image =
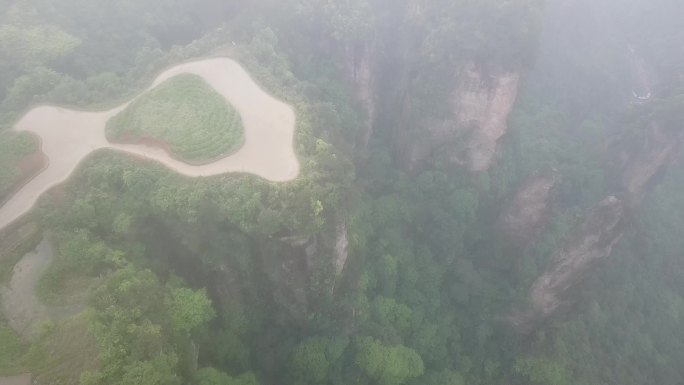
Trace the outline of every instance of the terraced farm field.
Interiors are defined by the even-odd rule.
[[[162,83],[140,98],[135,100],[124,110],[115,116],[107,123],[106,132],[108,139],[115,142],[136,143],[150,143],[163,146],[174,156],[188,162],[197,163],[206,163],[235,151],[244,142],[244,130],[240,115],[231,105],[202,78],[193,74],[181,74]]]

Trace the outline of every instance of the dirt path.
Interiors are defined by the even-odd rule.
[[[42,143],[42,151],[49,159],[49,166],[14,194],[0,209],[0,230],[30,210],[44,192],[67,179],[86,156],[96,150],[106,148],[133,154],[159,162],[174,171],[190,177],[211,176],[234,172],[247,172],[275,182],[289,181],[296,178],[299,172],[299,164],[294,152],[293,143],[295,123],[295,114],[291,106],[276,99],[261,89],[237,62],[226,58],[214,58],[179,65],[160,74],[150,89],[171,77],[184,73],[192,73],[204,78],[212,87],[229,101],[240,113],[245,128],[245,143],[236,153],[212,163],[195,166],[174,159],[162,149],[141,145],[115,144],[108,142],[105,136],[105,127],[108,120],[126,107],[130,102],[108,111],[100,112],[86,112],[51,106],[40,106],[29,111],[13,128],[17,131],[28,131],[38,135]]]
[[[62,319],[76,314],[81,310],[79,306],[61,307],[49,307],[41,303],[37,297],[36,288],[38,281],[49,267],[54,258],[54,254],[52,244],[48,238],[44,238],[35,250],[27,254],[15,265],[11,279],[7,287],[0,288],[0,296],[3,314],[7,319],[11,327],[23,336],[28,337],[34,336],[39,330],[41,324],[50,319],[55,320]]]
[[[20,375],[8,377],[0,377],[0,385],[31,385],[31,378],[32,378],[30,374],[23,374],[25,375]]]

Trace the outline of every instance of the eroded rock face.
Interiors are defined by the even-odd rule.
[[[535,173],[524,181],[513,199],[511,204],[506,208],[498,218],[497,225],[504,237],[514,244],[519,247],[525,247],[537,236],[548,218],[554,189],[560,178],[555,174],[549,174]]]
[[[497,142],[505,133],[507,129],[507,120],[516,100],[520,78],[519,74],[511,72],[496,73],[485,76],[474,64],[470,63],[464,68],[459,77],[461,83],[454,93],[452,101],[457,119],[456,131],[464,131],[468,134],[466,159],[458,156],[453,159],[466,164],[470,170],[475,172],[487,170],[493,162],[497,146]]]
[[[618,242],[623,233],[622,226],[625,208],[624,202],[614,196],[610,196],[592,208],[585,220],[573,230],[570,236],[553,256],[549,265],[542,276],[535,281],[530,291],[531,307],[528,311],[517,313],[511,317],[512,324],[522,330],[530,329],[538,322],[549,316],[561,307],[568,299],[566,294],[584,275],[589,268],[597,261],[611,254],[613,246]]]
[[[375,85],[370,52],[365,44],[360,44],[346,49],[347,65],[347,77],[355,93],[356,98],[365,110],[366,114],[364,121],[363,119],[364,132],[361,145],[367,147],[373,132],[373,127],[375,115],[375,110],[374,89]]]
[[[402,159],[408,172],[415,169],[417,164],[436,151],[445,152],[452,163],[465,167],[472,172],[487,171],[494,162],[498,140],[507,132],[507,120],[517,98],[520,75],[513,72],[491,71],[486,72],[472,63],[467,63],[456,74],[456,82],[447,106],[451,116],[440,118],[429,118],[419,124],[421,131],[409,137],[401,137]],[[412,101],[409,96],[402,109],[409,111],[412,107]]]
[[[627,196],[630,207],[635,207],[642,201],[646,194],[650,183],[657,174],[661,170],[669,164],[680,148],[684,133],[681,132],[664,130],[657,123],[651,123],[647,130],[646,137],[636,154],[623,154],[624,171],[622,178],[623,186]]]
[[[535,281],[530,291],[531,309],[516,313],[511,318],[512,324],[522,331],[531,330],[537,323],[551,315],[570,300],[566,294],[585,274],[594,262],[609,255],[622,234],[622,226],[625,210],[632,210],[638,207],[648,192],[654,179],[664,168],[668,166],[679,152],[684,136],[680,130],[664,129],[656,122],[652,122],[644,129],[642,141],[635,146],[628,146],[620,156],[619,169],[624,196],[622,200],[612,197],[607,198],[591,209],[584,222],[575,229],[554,256],[544,274]],[[507,214],[508,223],[514,223],[515,214]]]
[[[348,226],[346,222],[342,221],[337,224],[336,229],[335,256],[335,264],[337,275],[341,274],[345,266],[349,253]]]

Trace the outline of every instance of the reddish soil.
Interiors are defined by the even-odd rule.
[[[111,143],[127,145],[140,145],[152,148],[160,149],[167,153],[172,158],[181,161],[185,161],[183,159],[172,151],[170,145],[163,140],[149,137],[136,137],[130,134],[125,134],[118,138],[108,138],[109,142]],[[142,156],[135,155],[132,157],[141,163],[148,162],[149,160]],[[192,163],[186,161],[188,163]]]
[[[118,138],[107,138],[111,143],[126,144],[139,145],[143,145],[149,147],[158,148],[163,150],[169,154],[173,154],[170,147],[167,143],[162,140],[154,138],[146,137],[136,137],[130,134],[125,134]]]

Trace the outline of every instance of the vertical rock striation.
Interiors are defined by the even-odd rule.
[[[595,262],[610,255],[613,247],[623,235],[623,220],[625,208],[624,202],[614,196],[610,196],[592,208],[583,222],[572,230],[571,234],[553,256],[549,265],[542,275],[534,283],[530,291],[530,308],[525,311],[516,313],[511,318],[511,323],[520,330],[530,330],[539,322],[551,315],[569,300],[567,294],[570,289],[578,282]]]
[[[554,190],[559,181],[559,176],[555,174],[534,173],[526,179],[518,190],[511,203],[506,207],[497,220],[497,227],[508,241],[519,247],[525,247],[539,234],[548,218]]]
[[[461,83],[454,93],[453,102],[456,119],[456,124],[454,128],[457,134],[467,133],[467,141],[465,159],[459,158],[464,155],[456,155],[455,160],[466,164],[469,169],[474,172],[486,171],[492,165],[496,151],[498,141],[507,131],[507,120],[517,98],[520,75],[513,72],[503,72],[486,76],[473,63],[469,63],[464,69],[459,77]]]

